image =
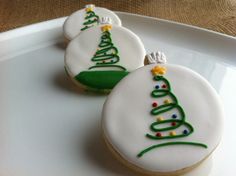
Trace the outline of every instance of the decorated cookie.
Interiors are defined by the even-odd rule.
[[[86,5],[85,9],[82,9],[75,12],[68,17],[65,22],[63,27],[64,35],[67,38],[65,39],[71,40],[82,31],[84,31],[88,29],[93,26],[95,26],[99,24],[99,18],[106,16],[107,16],[111,19],[111,23],[117,25],[121,26],[121,22],[118,16],[113,12],[105,8],[98,7],[94,7],[96,6],[91,4],[90,5]]]
[[[206,80],[197,73],[185,67],[177,65],[166,64],[166,56],[162,53],[158,52],[147,55],[145,63],[152,63],[131,73],[116,85],[108,97],[104,105],[103,112],[102,126],[106,143],[111,151],[121,162],[137,171],[150,175],[178,175],[189,171],[195,167],[208,157],[215,149],[220,141],[222,130],[222,119],[223,115],[222,106],[216,92]]]
[[[115,25],[110,25],[110,18],[101,18],[101,24],[95,27],[88,29],[79,35],[74,39],[70,42],[66,50],[65,57],[65,68],[68,74],[77,85],[81,86],[86,89],[95,90],[109,91],[124,77],[132,71],[138,68],[143,65],[143,59],[145,56],[145,50],[143,45],[141,41],[138,36],[131,31],[123,27]]]

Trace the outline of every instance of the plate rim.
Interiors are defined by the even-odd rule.
[[[6,31],[0,33],[0,42],[7,40],[23,35],[31,34],[37,32],[51,29],[59,27],[62,25],[67,17],[68,16],[63,16],[65,17],[61,17],[36,23],[20,27]],[[114,11],[118,16],[123,15],[131,16],[135,17],[144,18],[151,20],[154,20],[158,22],[162,22],[168,24],[180,26],[190,29],[195,30],[201,31],[205,32],[209,34],[213,34],[236,41],[236,37],[205,28],[200,27],[192,25],[174,21],[160,18],[142,15],[133,13],[118,11]]]

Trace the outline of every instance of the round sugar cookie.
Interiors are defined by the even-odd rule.
[[[82,31],[84,31],[93,26],[95,26],[99,24],[99,19],[106,16],[110,18],[111,19],[111,23],[115,25],[121,26],[121,21],[117,15],[113,12],[112,11],[105,8],[99,7],[95,7],[95,5],[89,4],[90,5],[86,5],[84,9],[79,10],[71,14],[66,20],[63,26],[63,29],[64,35],[67,40],[71,40]]]
[[[109,148],[121,162],[137,171],[150,175],[177,175],[185,173],[197,166],[213,152],[219,143],[221,138],[223,123],[223,110],[218,95],[211,85],[201,76],[197,73],[183,66],[169,64],[151,64],[138,69],[131,73],[121,81],[117,85],[112,91],[104,104],[102,116],[102,126],[105,140]],[[152,63],[155,63],[157,54],[151,54],[147,60]],[[162,54],[162,60],[166,60]]]
[[[145,50],[143,45],[141,41],[138,36],[128,29],[121,26],[114,25],[108,24],[109,18],[103,18],[105,24],[102,24],[88,29],[79,35],[70,42],[66,50],[65,55],[65,68],[68,74],[74,82],[81,87],[91,90],[100,91],[108,91],[112,89],[117,83],[131,71],[143,66],[143,60],[145,56]]]

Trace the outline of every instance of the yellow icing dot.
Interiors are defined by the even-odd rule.
[[[85,12],[93,11],[93,8],[91,7],[89,7],[85,9],[87,11]]]
[[[166,68],[158,65],[159,66],[155,66],[151,71],[154,76],[161,75],[165,74],[166,72]]]
[[[171,131],[169,134],[171,135],[169,136],[175,136],[176,134],[176,132],[175,131]]]
[[[159,122],[164,120],[164,118],[162,117],[158,117],[156,120]]]
[[[101,28],[103,32],[108,31],[112,29],[112,26],[108,24],[101,27]]]
[[[165,99],[164,102],[164,104],[168,104],[172,102],[168,99]]]

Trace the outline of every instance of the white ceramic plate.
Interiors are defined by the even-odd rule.
[[[63,45],[62,26],[65,18],[53,20],[17,29],[0,34],[0,121],[0,176],[45,176],[106,175],[137,175],[122,165],[114,159],[104,145],[101,136],[100,115],[105,96],[78,92],[71,82],[67,80],[63,67],[63,57],[65,49]],[[215,152],[213,157],[204,162],[200,167],[187,175],[207,175],[210,171],[210,176],[232,175],[235,171],[236,145],[236,116],[236,90],[236,39],[232,37],[203,29],[162,20],[117,12],[124,26],[132,30],[139,35],[145,45],[147,52],[161,50],[165,52],[168,58],[168,62],[186,66],[196,71],[209,80],[220,95],[225,108],[225,128],[222,142]]]

